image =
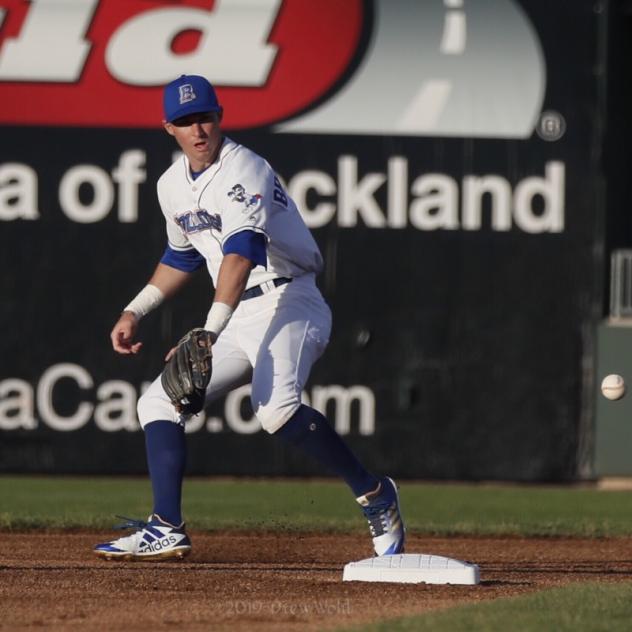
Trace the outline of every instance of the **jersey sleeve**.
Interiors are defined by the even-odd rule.
[[[229,238],[225,240],[223,248],[223,254],[238,254],[250,260],[255,265],[259,265],[267,269],[266,237],[261,233],[255,232],[251,230],[244,230],[232,234]]]
[[[193,272],[199,269],[205,265],[205,258],[193,248],[186,250],[175,250],[168,244],[160,261],[160,262],[173,268],[186,272]]]
[[[231,170],[230,176],[225,180],[226,184],[225,190],[220,192],[222,209],[222,248],[235,235],[243,231],[251,231],[263,235],[267,242],[270,238],[268,231],[268,224],[273,214],[287,212],[288,200],[276,175],[268,163],[260,157],[251,154],[239,158]]]

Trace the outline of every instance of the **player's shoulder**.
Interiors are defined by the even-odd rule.
[[[228,168],[237,170],[242,172],[247,169],[249,170],[272,169],[265,159],[253,150],[225,136],[224,146],[225,150],[225,163]]]

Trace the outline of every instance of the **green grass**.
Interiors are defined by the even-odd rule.
[[[409,483],[404,481],[401,487],[402,506],[409,530],[414,533],[434,534],[615,536],[632,534],[632,492],[556,487]],[[184,510],[188,524],[195,529],[263,529],[364,531],[365,525],[349,491],[343,484],[335,482],[292,480],[280,481],[258,480],[194,480],[185,481]],[[150,511],[151,490],[145,478],[89,478],[0,476],[0,529],[49,528],[110,528],[116,514],[144,518]]]
[[[470,632],[474,630],[488,632],[627,632],[631,629],[632,613],[632,583],[612,585],[590,583],[553,589],[515,598],[508,598],[456,607],[446,611],[434,612],[428,614],[383,621],[374,625],[351,628],[347,630],[378,632]]]

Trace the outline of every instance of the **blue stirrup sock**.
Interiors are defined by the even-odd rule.
[[[181,492],[186,460],[186,448],[184,427],[167,420],[158,420],[147,424],[144,429],[147,459],[153,492],[154,503],[153,512],[165,521],[174,525],[180,525],[182,521],[181,508]]]
[[[343,478],[357,498],[377,488],[379,480],[365,469],[342,439],[330,425],[324,416],[314,409],[305,405],[301,405],[294,415],[275,434],[291,444],[300,448],[307,454]]]

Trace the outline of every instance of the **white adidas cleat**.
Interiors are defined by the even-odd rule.
[[[161,560],[169,558],[183,558],[191,552],[191,543],[185,531],[184,523],[178,526],[172,525],[164,521],[157,515],[151,515],[147,522],[125,519],[129,522],[115,528],[134,528],[138,529],[135,533],[112,541],[95,545],[94,552],[98,557],[108,560]]]
[[[392,479],[385,477],[380,480],[380,484],[377,489],[356,499],[361,506],[369,525],[376,556],[392,555],[404,552],[405,534],[405,529],[399,506],[399,498],[396,484]]]

